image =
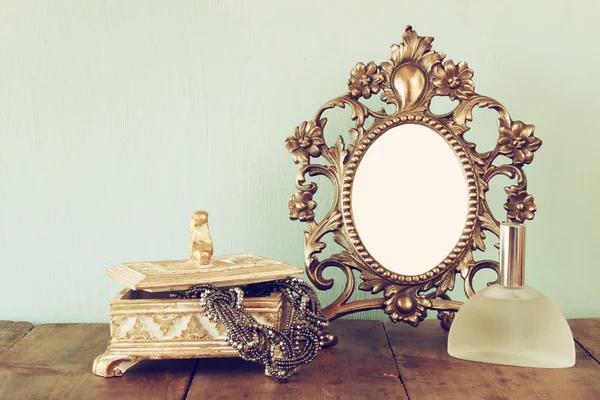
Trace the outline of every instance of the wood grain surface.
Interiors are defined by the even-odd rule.
[[[0,357],[10,349],[28,333],[30,332],[33,327],[32,323],[26,322],[4,321],[0,321]]]
[[[108,324],[50,324],[36,327],[0,359],[0,399],[142,399],[146,398],[167,399],[180,399],[184,397],[194,370],[196,360],[161,360],[144,362],[131,368],[123,377],[110,379],[98,377],[92,374],[91,370],[93,359],[105,350],[110,338]]]
[[[339,320],[332,323],[329,331],[339,336],[339,343],[333,348],[324,349],[312,363],[302,366],[300,372],[292,377],[288,383],[281,384],[265,377],[263,367],[237,359],[199,360],[195,375],[189,391],[189,398],[194,399],[346,399],[407,399],[404,388],[398,376],[398,371],[389,347],[382,322],[376,321]]]
[[[288,383],[279,384],[264,376],[264,367],[235,358],[227,359],[178,360],[145,361],[131,368],[123,377],[106,379],[91,374],[92,359],[104,351],[109,339],[108,324],[61,324],[41,325],[30,331],[32,324],[0,321],[0,348],[7,349],[0,356],[0,399],[232,399],[424,399],[570,399],[600,399],[600,352],[600,319],[569,320],[577,345],[577,362],[575,367],[566,369],[534,369],[469,362],[452,358],[446,352],[447,334],[436,321],[426,321],[418,328],[388,322],[345,320],[333,322],[330,331],[340,337],[336,347],[323,350],[314,362],[304,366]]]
[[[394,324],[386,322],[385,325],[396,360],[410,399],[517,399],[521,400],[532,399],[600,399],[600,365],[581,347],[577,345],[577,361],[574,367],[566,369],[540,369],[505,366],[471,362],[452,358],[447,353],[447,332],[440,329],[438,321],[424,321],[421,326],[415,329],[405,324]]]
[[[582,346],[590,355],[600,362],[600,319],[596,318],[597,319],[574,319],[568,320],[570,326],[574,337],[578,344]]]

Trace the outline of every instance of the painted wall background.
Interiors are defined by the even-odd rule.
[[[301,265],[303,224],[288,221],[287,202],[294,190],[295,167],[282,142],[299,122],[310,118],[321,104],[345,91],[349,71],[357,61],[383,61],[389,57],[389,45],[398,42],[406,24],[410,24],[422,35],[435,36],[434,48],[447,54],[449,59],[467,61],[475,73],[476,91],[499,99],[515,118],[537,125],[536,134],[546,142],[526,171],[539,211],[529,229],[527,282],[547,294],[568,317],[600,317],[600,270],[597,259],[600,188],[598,112],[600,100],[598,83],[600,8],[595,1],[508,1],[502,6],[480,0],[427,3],[411,1],[306,1],[300,2],[254,1],[0,1],[0,319],[28,320],[35,323],[77,321],[107,321],[108,301],[121,287],[106,276],[106,268],[124,261],[186,257],[188,217],[195,209],[209,209],[216,254],[251,252]],[[482,110],[473,131],[484,143],[493,143],[496,134],[494,113]],[[497,211],[502,207],[502,182],[492,189],[490,200]],[[382,311],[357,317],[386,318]],[[334,292],[321,294],[327,304]]]

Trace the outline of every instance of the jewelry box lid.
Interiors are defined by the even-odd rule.
[[[108,275],[121,283],[126,287],[135,290],[142,290],[151,292],[185,290],[195,285],[209,283],[218,287],[243,285],[276,280],[303,273],[303,269],[289,264],[250,254],[239,254],[213,257],[209,265],[203,265],[190,260],[185,260],[125,263],[112,267],[107,271]]]
[[[183,260],[140,262],[128,262],[109,268],[107,273],[126,287],[135,290],[142,290],[151,292],[185,290],[195,285],[202,284],[211,284],[219,287],[234,286],[271,281],[285,278],[291,275],[303,274],[303,269],[289,264],[250,254],[243,254],[219,256],[213,257],[213,247],[208,226],[208,214],[204,211],[198,211],[193,214],[189,229],[190,234],[189,259]]]

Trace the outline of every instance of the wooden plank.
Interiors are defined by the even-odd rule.
[[[600,399],[600,365],[582,348],[577,344],[577,361],[574,367],[566,369],[540,369],[505,366],[471,362],[453,358],[447,354],[447,333],[441,329],[437,321],[427,320],[416,328],[403,324],[384,323],[394,354],[410,399],[521,399]]]
[[[586,319],[572,319],[568,321],[575,339],[588,353],[598,361],[600,362],[600,318],[590,318]]]
[[[339,336],[339,343],[333,348],[324,349],[312,363],[302,366],[301,370],[286,383],[278,383],[265,376],[263,367],[239,359],[199,360],[187,398],[200,399],[348,399],[366,398],[373,399],[407,399],[404,388],[398,376],[398,371],[388,344],[386,335],[381,322],[373,321],[339,320],[332,323],[330,331]]]
[[[194,371],[196,360],[175,360],[145,361],[131,368],[123,377],[110,379],[98,377],[91,373],[92,361],[105,350],[110,338],[108,324],[51,324],[36,327],[23,339],[4,355],[0,361],[0,399],[7,399],[65,399],[142,398],[183,399]]]
[[[11,348],[27,334],[33,327],[32,323],[26,322],[4,321],[0,321],[0,356],[5,353]]]

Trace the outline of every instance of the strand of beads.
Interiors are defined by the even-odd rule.
[[[299,278],[288,278],[278,281],[251,285],[222,290],[208,284],[197,285],[180,294],[172,294],[171,297],[182,298],[199,298],[207,317],[216,322],[222,322],[227,330],[225,341],[238,351],[239,356],[246,360],[259,363],[264,365],[266,374],[281,382],[287,381],[301,364],[309,363],[316,357],[323,344],[320,330],[329,324],[323,313],[316,294],[312,288]],[[242,305],[245,292],[252,296],[267,296],[275,290],[280,291],[289,305],[285,309],[279,329],[258,322]]]

